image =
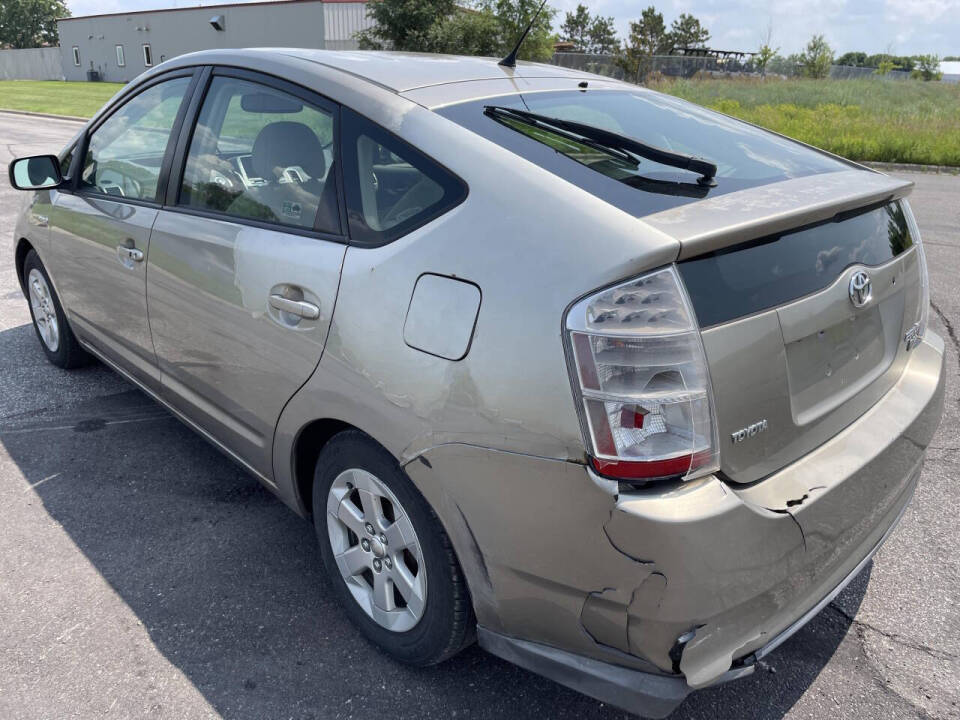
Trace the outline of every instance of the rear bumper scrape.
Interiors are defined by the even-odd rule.
[[[715,683],[725,672],[778,637],[838,587],[872,553],[906,507],[918,481],[925,452],[942,415],[945,376],[942,339],[932,333],[913,352],[900,380],[872,409],[825,444],[769,478],[749,486],[728,485],[712,477],[690,483],[672,496],[650,492],[620,495],[607,530],[614,544],[630,553],[642,548],[670,581],[658,608],[631,608],[628,629],[632,653],[642,653],[663,669],[669,668],[661,654],[665,643],[695,629],[693,638],[683,645],[679,668],[693,688]]]
[[[653,718],[667,717],[693,690],[682,675],[666,676],[630,669],[610,663],[596,660],[545,645],[502,635],[481,627],[477,629],[479,644],[488,652],[603,702],[630,712]],[[902,512],[888,529],[881,540],[841,583],[805,614],[775,638],[714,680],[710,685],[718,685],[753,674],[757,663],[772,652],[810,621],[844,589],[861,572],[896,526],[902,516]],[[676,646],[681,654],[684,643]]]
[[[666,718],[685,698],[692,690],[680,676],[662,676],[617,666],[541,644],[506,636],[481,627],[478,630],[478,642],[485,650],[506,660],[608,704],[652,718]]]

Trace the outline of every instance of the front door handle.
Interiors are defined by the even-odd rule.
[[[138,263],[143,261],[144,255],[142,251],[134,247],[130,247],[123,245],[117,247],[117,253],[119,258],[124,264],[131,263]]]
[[[300,300],[291,300],[279,294],[271,294],[269,297],[269,303],[274,309],[294,315],[309,320],[317,320],[320,316],[320,308],[315,304]]]

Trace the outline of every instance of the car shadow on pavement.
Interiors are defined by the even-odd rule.
[[[394,663],[361,638],[336,605],[322,575],[312,525],[294,515],[255,480],[139,391],[119,385],[117,393],[25,413],[0,415],[0,442],[54,519],[144,625],[157,649],[227,718],[425,717],[620,718],[625,714],[494,658],[474,647],[438,667],[417,670]],[[808,688],[838,648],[849,628],[847,616],[829,608],[777,651],[754,677],[692,695],[673,717],[781,718]],[[862,601],[870,573],[866,572],[840,597],[850,617]],[[0,333],[0,352],[25,330],[25,326]],[[59,472],[55,482],[39,482]]]

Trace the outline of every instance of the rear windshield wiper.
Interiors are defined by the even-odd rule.
[[[697,173],[702,176],[697,180],[698,184],[711,187],[716,185],[715,177],[717,170],[717,165],[699,157],[672,152],[599,127],[502,106],[485,106],[484,113],[497,120],[510,119],[534,127],[543,128],[551,132],[579,143],[619,157],[628,156],[639,156],[658,163]]]

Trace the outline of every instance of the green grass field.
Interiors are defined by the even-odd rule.
[[[765,79],[729,79],[666,80],[653,83],[652,88],[716,109],[857,161],[900,162],[960,166],[960,84],[874,79],[849,80]],[[16,81],[0,81],[0,108],[89,117],[120,88],[122,84]]]
[[[901,81],[868,78],[859,80],[759,79],[722,79],[666,80],[652,83],[651,87],[745,120],[857,161],[900,162],[960,166],[960,85],[937,82]]]
[[[124,86],[120,83],[100,83],[37,81],[0,81],[0,109],[20,110],[83,117],[91,117],[111,97]]]

